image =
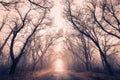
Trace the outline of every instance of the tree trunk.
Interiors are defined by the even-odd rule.
[[[90,61],[86,60],[86,70],[89,71],[89,62]]]
[[[105,66],[107,70],[110,75],[113,75],[113,72],[111,66],[108,61],[104,53],[100,50],[101,54],[102,59],[103,58],[105,65]]]
[[[35,61],[32,67],[32,71],[35,71],[37,63]]]
[[[16,66],[17,68],[18,61],[16,60],[15,59],[12,63],[9,74],[14,74],[15,72]]]
[[[113,72],[111,66],[108,62],[106,58],[104,58],[105,64],[110,75],[113,75]]]
[[[89,70],[89,55],[87,51],[87,49],[88,48],[84,47],[85,51],[85,57],[86,63],[85,61],[86,69],[88,72]]]
[[[102,63],[104,64],[105,62],[105,66],[109,74],[110,75],[114,75],[113,72],[112,68],[107,59],[107,56],[105,55],[106,53],[101,50],[103,49],[101,49],[99,44],[96,42],[94,42],[97,47],[98,47],[100,53],[101,59],[104,61]]]

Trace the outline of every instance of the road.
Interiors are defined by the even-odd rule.
[[[71,73],[65,72],[52,72],[54,73],[50,73],[43,75],[45,76],[39,77],[35,80],[82,80],[80,78]]]
[[[120,80],[119,75],[117,76],[118,75],[114,76],[110,76],[106,74],[107,75],[100,73],[86,72],[79,72],[79,73],[72,71],[67,71],[57,72],[49,70],[45,70],[41,71],[31,72],[19,74],[9,75],[0,75],[0,80]]]

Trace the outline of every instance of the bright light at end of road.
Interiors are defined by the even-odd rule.
[[[54,64],[55,70],[56,72],[60,72],[65,70],[63,61],[61,59],[57,59]]]

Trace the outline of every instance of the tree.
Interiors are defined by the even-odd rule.
[[[30,0],[26,1],[19,1],[15,2],[17,1],[6,2],[2,1],[0,2],[8,11],[12,11],[13,9],[14,13],[11,13],[15,15],[16,16],[11,16],[9,13],[10,17],[9,18],[10,22],[8,23],[11,23],[12,27],[10,25],[10,27],[12,30],[12,35],[10,43],[10,48],[9,46],[10,51],[10,55],[12,62],[9,74],[14,74],[16,68],[20,60],[23,55],[24,53],[25,55],[25,50],[30,39],[37,31],[41,29],[43,24],[45,24],[48,11],[51,7],[50,2],[46,1],[47,0],[42,0],[37,2],[36,0],[36,2]],[[16,46],[17,42],[19,42],[19,39],[17,39],[21,37],[23,37],[25,38],[21,40],[22,42],[20,43],[23,43],[18,45],[20,45],[19,52],[17,53],[14,51]],[[20,6],[22,6],[26,9],[21,9]],[[27,31],[27,32],[24,31],[28,30]],[[21,35],[25,34],[24,35],[24,36]]]
[[[99,0],[93,1],[95,0],[89,0],[87,5],[86,10],[88,10],[91,15],[92,18],[93,16],[94,21],[97,26],[98,27],[108,34],[113,36],[119,39],[120,39],[120,18],[119,13],[120,15],[120,8],[119,10],[120,4],[119,6],[120,2],[116,0]]]
[[[57,34],[56,32],[54,35],[48,31],[49,32],[47,32],[43,34],[37,34],[32,37],[29,43],[31,44],[28,44],[28,51],[27,49],[26,53],[31,53],[32,54],[33,64],[33,69],[31,70],[35,70],[35,69],[38,63],[39,64],[40,64],[39,68],[42,68],[40,69],[45,68],[45,64],[47,63],[46,60],[48,58],[52,55],[52,52],[48,53],[49,52],[51,47],[54,48],[52,47],[57,44],[54,43],[60,38],[61,38],[61,35],[59,34],[59,30]],[[46,28],[45,31],[47,31]]]
[[[85,36],[83,34],[76,34],[76,33],[73,33],[71,36],[69,36],[69,38],[68,37],[65,43],[66,43],[66,45],[69,51],[71,51],[72,54],[73,54],[74,57],[76,58],[72,60],[74,60],[78,58],[78,60],[77,61],[78,61],[78,64],[77,65],[80,65],[80,66],[77,66],[80,69],[80,67],[83,64],[83,65],[85,65],[85,67],[88,72],[90,69],[91,68],[91,65],[90,64],[91,64],[91,57],[92,57],[92,54],[91,53],[92,53],[92,48],[94,48],[92,46],[90,47],[91,44],[90,44],[90,40],[89,39],[85,38]],[[82,64],[79,63],[81,60]],[[77,62],[76,63],[77,63]]]
[[[113,75],[113,71],[111,66],[107,58],[106,54],[107,54],[103,49],[101,46],[101,42],[102,44],[101,40],[104,39],[105,32],[104,34],[103,30],[100,30],[100,28],[96,26],[98,25],[95,24],[94,16],[90,16],[93,14],[88,12],[90,11],[83,8],[84,9],[77,9],[74,7],[73,7],[72,3],[73,5],[73,0],[66,0],[65,4],[66,8],[65,7],[64,13],[67,19],[77,31],[81,34],[82,34],[91,40],[98,50],[102,60],[104,61],[105,65],[105,66],[107,70],[110,75]]]
[[[2,16],[3,18],[2,22],[0,24],[1,24],[0,29],[1,34],[2,33],[2,29],[7,25],[9,26],[11,25],[7,24],[7,18],[9,14],[10,13],[6,13],[5,11],[5,16]],[[12,30],[11,30],[8,35],[5,39],[3,43],[1,43],[0,50],[0,56],[2,53],[4,52],[2,52],[7,42],[12,34]],[[17,4],[17,1],[13,2],[15,1],[8,2],[0,1],[0,5],[1,3],[2,5],[5,9],[6,10],[8,10],[7,6],[8,7],[15,4],[16,2]]]

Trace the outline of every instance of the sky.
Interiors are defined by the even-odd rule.
[[[53,8],[51,10],[51,14],[54,20],[54,24],[56,27],[63,28],[65,25],[66,24],[64,19],[63,18],[64,5],[63,2],[65,0],[53,0],[54,4]],[[79,4],[79,6],[82,6],[82,1],[84,0],[75,0],[75,3]]]
[[[65,18],[64,20],[63,16],[64,6],[65,8],[63,1],[65,0],[53,0],[54,4],[53,8],[51,10],[51,15],[53,18],[53,26],[55,26],[56,30],[61,30],[59,29],[63,30],[63,36],[67,36],[66,35],[68,32],[69,30],[71,32],[70,28],[67,24]],[[57,52],[58,51],[62,51],[61,50],[64,44],[63,42],[59,42],[59,43],[56,47]],[[79,6],[83,5],[81,4],[83,0],[75,0],[78,5],[79,2]]]
[[[51,10],[51,14],[54,19],[54,22],[55,26],[60,27],[64,26],[63,25],[63,21],[64,22],[62,17],[63,5],[61,5],[61,0],[54,0],[54,5],[52,9]]]

